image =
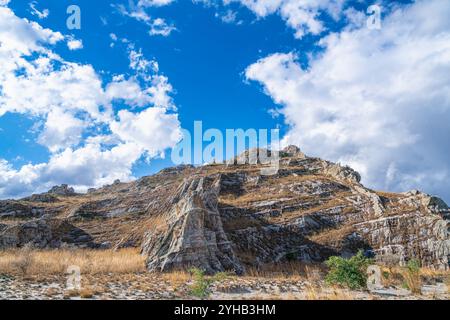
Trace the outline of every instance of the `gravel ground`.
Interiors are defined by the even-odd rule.
[[[7,276],[0,276],[0,299],[29,299],[33,300],[52,299],[118,299],[123,300],[130,299],[134,300],[149,299],[153,300],[164,299],[196,299],[191,293],[193,280],[173,277],[169,278],[159,274],[137,273],[137,274],[88,276],[82,277],[80,290],[67,290],[66,277],[56,276],[37,277]],[[275,279],[230,277],[213,284],[209,287],[209,294],[207,298],[216,300],[229,299],[233,300],[256,299],[349,299],[358,300],[391,299],[435,299],[448,300],[450,296],[446,287],[442,284],[423,286],[423,295],[415,296],[403,289],[395,288],[384,289],[372,294],[366,291],[353,291],[327,287],[320,282],[313,285],[307,281],[299,279]]]

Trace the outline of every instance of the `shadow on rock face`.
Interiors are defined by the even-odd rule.
[[[9,226],[0,232],[0,249],[15,248],[27,245],[40,249],[47,248],[60,248],[65,246],[88,247],[95,247],[93,239],[88,233],[64,220],[43,217],[43,218],[34,220]]]

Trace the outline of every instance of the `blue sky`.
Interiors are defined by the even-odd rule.
[[[0,0],[4,23],[0,25],[0,41],[17,37],[1,52],[6,76],[0,79],[0,170],[0,197],[17,197],[28,193],[44,191],[53,184],[68,183],[80,190],[112,182],[116,179],[127,180],[156,172],[170,164],[170,148],[178,142],[180,128],[192,130],[194,121],[201,120],[204,128],[216,128],[223,131],[228,128],[280,128],[283,144],[296,143],[308,154],[350,165],[362,173],[364,182],[372,188],[402,191],[417,188],[449,199],[449,125],[443,120],[450,114],[449,91],[449,49],[446,40],[450,35],[446,14],[450,9],[447,1],[365,1],[241,0],[227,1],[155,0],[127,1],[113,0],[85,1],[36,1]],[[368,7],[376,3],[382,10],[382,28],[371,31],[366,24]],[[81,30],[68,30],[66,9],[73,3],[81,8]],[[39,58],[46,58],[45,67],[36,67]],[[21,37],[23,30],[34,35],[27,38]],[[9,58],[17,67],[7,66]]]

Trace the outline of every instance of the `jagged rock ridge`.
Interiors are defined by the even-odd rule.
[[[48,193],[19,200],[0,201],[0,248],[19,247],[31,242],[37,247],[53,247],[66,246],[104,248],[139,247],[146,256],[148,269],[161,271],[196,266],[211,272],[230,270],[240,273],[248,266],[254,267],[292,259],[308,262],[321,262],[331,255],[349,256],[361,249],[385,263],[403,263],[412,258],[419,259],[424,266],[447,269],[449,265],[450,242],[448,225],[450,210],[442,200],[417,191],[402,193],[376,192],[366,188],[360,183],[361,177],[357,172],[348,167],[304,155],[298,147],[290,146],[280,152],[280,168],[277,174],[269,176],[260,175],[263,164],[216,164],[199,167],[186,166],[164,169],[158,174],[129,183],[116,182],[112,185],[90,190],[88,194],[77,194],[67,186],[54,188]]]

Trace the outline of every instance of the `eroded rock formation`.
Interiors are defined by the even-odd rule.
[[[243,272],[243,268],[235,255],[232,245],[223,229],[222,222],[218,208],[218,197],[220,190],[220,176],[216,177],[191,178],[183,182],[172,200],[173,207],[167,214],[162,224],[146,234],[142,248],[142,252],[148,256],[147,265],[149,270],[169,270],[175,268],[199,267],[210,273],[228,270],[232,270],[239,274]]]
[[[307,157],[298,147],[291,146],[280,152],[280,169],[272,176],[261,175],[262,164],[213,164],[200,167],[184,166],[165,169],[159,173],[130,183],[116,182],[83,195],[74,193],[70,187],[64,186],[52,192],[19,200],[0,201],[0,248],[19,247],[31,241],[39,247],[56,247],[69,243],[74,246],[87,246],[101,248],[139,247],[146,256],[148,269],[162,271],[195,266],[210,272],[229,270],[240,273],[247,267],[255,267],[288,260],[297,260],[307,262],[322,262],[331,255],[351,256],[361,249],[381,262],[402,264],[413,258],[420,260],[423,266],[444,269],[449,267],[450,242],[449,227],[450,209],[441,199],[416,191],[393,193],[374,191],[362,186],[360,175],[353,169],[316,158]]]

